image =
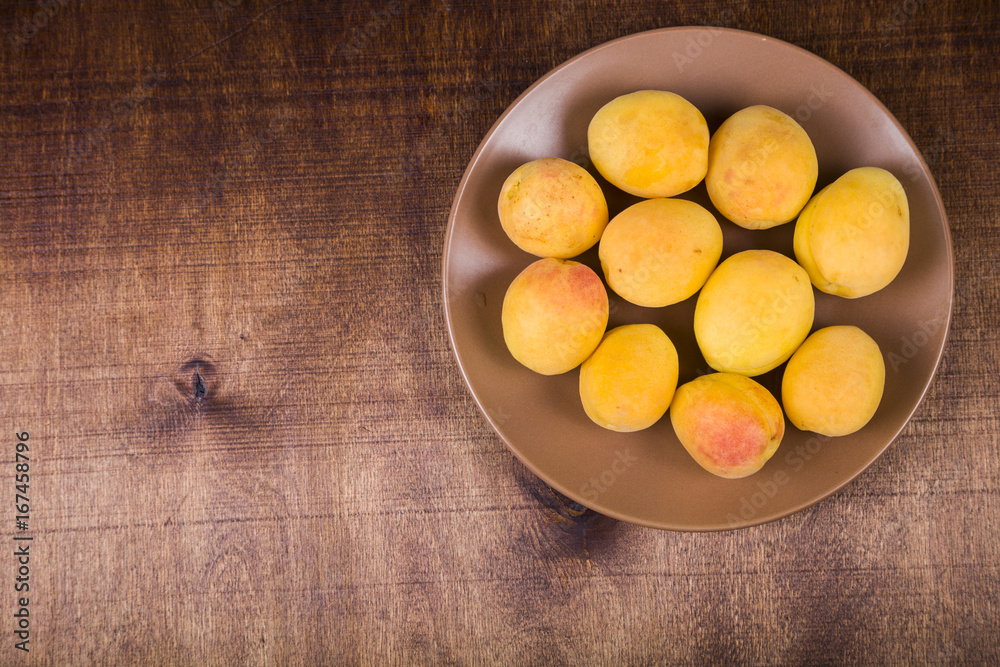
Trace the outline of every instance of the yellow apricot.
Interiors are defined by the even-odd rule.
[[[849,298],[863,297],[885,288],[902,269],[909,248],[909,211],[907,197],[900,182],[888,171],[875,167],[864,167],[851,170],[823,189],[811,199],[799,216],[794,233],[794,252],[799,263],[806,269],[813,284],[823,292]]]
[[[662,198],[642,201],[622,211],[608,225],[600,243],[599,254],[603,271],[609,287],[629,302],[646,307],[662,307],[688,299],[700,289],[716,266],[722,253],[723,236],[719,224],[709,211],[696,203],[679,199]]]
[[[823,328],[810,335],[788,361],[782,381],[782,401],[789,421],[799,429],[829,436],[840,436],[852,433],[866,425],[875,414],[883,395],[885,380],[885,366],[879,346],[868,334],[854,326],[841,325]]]
[[[781,407],[768,390],[752,379],[741,375],[726,373],[717,373],[702,376],[677,388],[670,409],[671,423],[680,442],[699,465],[713,474],[726,478],[741,478],[757,472],[775,453],[784,435],[785,425]]]
[[[807,133],[793,118],[770,106],[758,105],[741,110],[726,120],[713,135],[710,143],[706,187],[711,200],[721,214],[739,226],[749,229],[764,229],[789,222],[798,215],[813,193],[818,177],[818,160],[813,144]]]
[[[574,261],[546,258],[532,263],[513,280],[505,295],[501,315],[504,340],[513,357],[528,368],[544,375],[564,373],[580,365],[598,346],[605,332],[609,314],[609,304],[606,290],[599,276],[587,266]]]
[[[759,375],[773,369],[789,358],[807,336],[812,326],[815,308],[814,295],[806,272],[792,260],[776,252],[768,250],[747,250],[726,258],[714,271],[699,294],[694,315],[694,329],[697,342],[708,364],[714,369],[749,376]]]
[[[559,158],[541,158],[524,164],[511,173],[502,186],[498,202],[498,213],[502,227],[512,241],[522,250],[540,257],[566,258],[575,257],[590,248],[598,242],[608,222],[609,216],[606,200],[598,183],[587,171],[575,163]]]
[[[667,411],[677,385],[678,371],[678,354],[668,336],[657,326],[650,324],[631,324],[618,327],[608,332],[596,350],[581,366],[579,386],[582,403],[586,413],[595,423],[610,430],[628,432],[645,429],[657,422]]]
[[[630,194],[648,198],[670,197],[691,189],[705,177],[708,164],[709,133],[706,121],[700,111],[683,97],[667,91],[643,90],[620,96],[604,105],[594,116],[588,127],[588,144],[590,157],[598,170],[610,183]]]

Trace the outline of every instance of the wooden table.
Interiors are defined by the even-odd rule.
[[[1000,486],[997,257],[1000,252],[1000,10],[995,2],[753,3],[648,2],[384,3],[258,0],[0,3],[0,240],[4,246],[0,367],[3,475],[0,664],[466,664],[979,663],[1000,661]],[[573,55],[610,39],[657,27],[706,24],[754,30],[804,47],[849,72],[886,104],[921,148],[937,179],[950,219],[956,262],[956,302],[950,339],[936,379],[913,420],[886,454],[844,491],[795,516],[751,529],[715,534],[668,533],[636,527],[586,511],[542,484],[501,444],[465,389],[447,339],[440,286],[443,239],[451,200],[468,159],[497,116],[535,79]],[[30,447],[29,529],[15,527],[16,432]],[[28,598],[29,654],[15,648],[21,596]],[[27,545],[29,592],[17,593],[18,549]]]

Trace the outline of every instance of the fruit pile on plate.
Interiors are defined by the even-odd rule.
[[[901,270],[909,248],[909,211],[904,189],[891,173],[875,166],[853,169],[816,193],[818,161],[809,135],[793,118],[769,106],[751,106],[730,116],[711,137],[703,114],[687,100],[671,92],[646,90],[623,95],[602,106],[588,125],[588,148],[595,168],[611,185],[643,199],[610,219],[606,196],[596,179],[581,166],[557,157],[542,157],[518,167],[504,182],[498,200],[499,221],[510,239],[521,249],[541,258],[525,268],[510,284],[503,303],[502,322],[505,345],[516,360],[535,372],[553,376],[580,367],[579,393],[586,414],[599,426],[620,432],[647,429],[668,412],[679,441],[703,468],[721,477],[743,477],[758,471],[780,446],[787,417],[797,428],[830,436],[847,435],[865,426],[876,412],[883,393],[886,367],[875,340],[855,326],[830,326],[811,333],[815,311],[814,289],[845,298],[863,297],[887,286]],[[697,295],[693,332],[706,362],[716,371],[678,387],[678,353],[668,336],[654,324],[627,324],[608,331],[609,289],[628,302],[647,308],[665,308]],[[724,235],[715,212],[679,196],[703,181],[717,215],[746,229],[765,229],[794,221],[794,260],[770,249],[745,250],[720,262]],[[781,382],[781,403],[754,378],[787,362]],[[571,259],[597,245],[604,280],[586,265]]]

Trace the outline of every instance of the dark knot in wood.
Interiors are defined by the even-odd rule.
[[[176,388],[189,402],[200,405],[205,404],[212,399],[217,390],[218,379],[215,366],[212,362],[197,356],[181,365],[175,375],[174,382]]]
[[[198,370],[195,370],[193,382],[193,394],[195,399],[200,401],[206,395],[207,391],[205,380]]]

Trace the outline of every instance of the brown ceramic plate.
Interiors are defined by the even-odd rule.
[[[753,33],[715,28],[672,28],[641,33],[601,45],[566,62],[535,83],[508,108],[484,138],[464,174],[452,206],[444,248],[443,277],[446,318],[455,355],[470,390],[492,426],[520,460],[550,486],[597,512],[642,525],[673,530],[718,530],[758,524],[800,511],[840,489],[868,467],[891,443],[916,410],[936,371],[949,328],[953,285],[953,259],[945,212],[933,178],[914,143],[888,110],[858,82],[828,62],[798,47]],[[666,89],[687,98],[703,112],[712,131],[733,112],[758,103],[773,106],[797,118],[815,143],[821,169],[817,190],[851,168],[876,165],[894,173],[906,189],[911,213],[911,247],[903,270],[891,285],[874,295],[851,301],[817,292],[815,329],[839,323],[860,326],[880,344],[888,369],[884,399],[871,423],[853,435],[828,440],[789,426],[779,450],[759,473],[740,480],[719,479],[700,468],[678,442],[667,416],[647,430],[622,435],[595,426],[583,412],[578,393],[578,369],[559,376],[540,376],[519,365],[507,351],[501,332],[501,306],[508,285],[534,258],[515,247],[500,228],[496,203],[504,178],[520,164],[539,157],[557,156],[580,162],[596,174],[586,158],[586,130],[593,113],[615,96],[641,89]],[[681,384],[708,370],[696,345],[692,327],[695,298],[660,310],[633,306],[611,293],[610,327],[647,321],[662,327],[679,349]],[[792,257],[793,222],[767,231],[745,231],[719,216],[724,232],[723,258],[750,247],[769,248]],[[635,200],[598,179],[607,194],[612,216]],[[780,399],[781,368],[757,378]],[[684,195],[712,209],[702,185]],[[579,259],[601,273],[594,248]]]

